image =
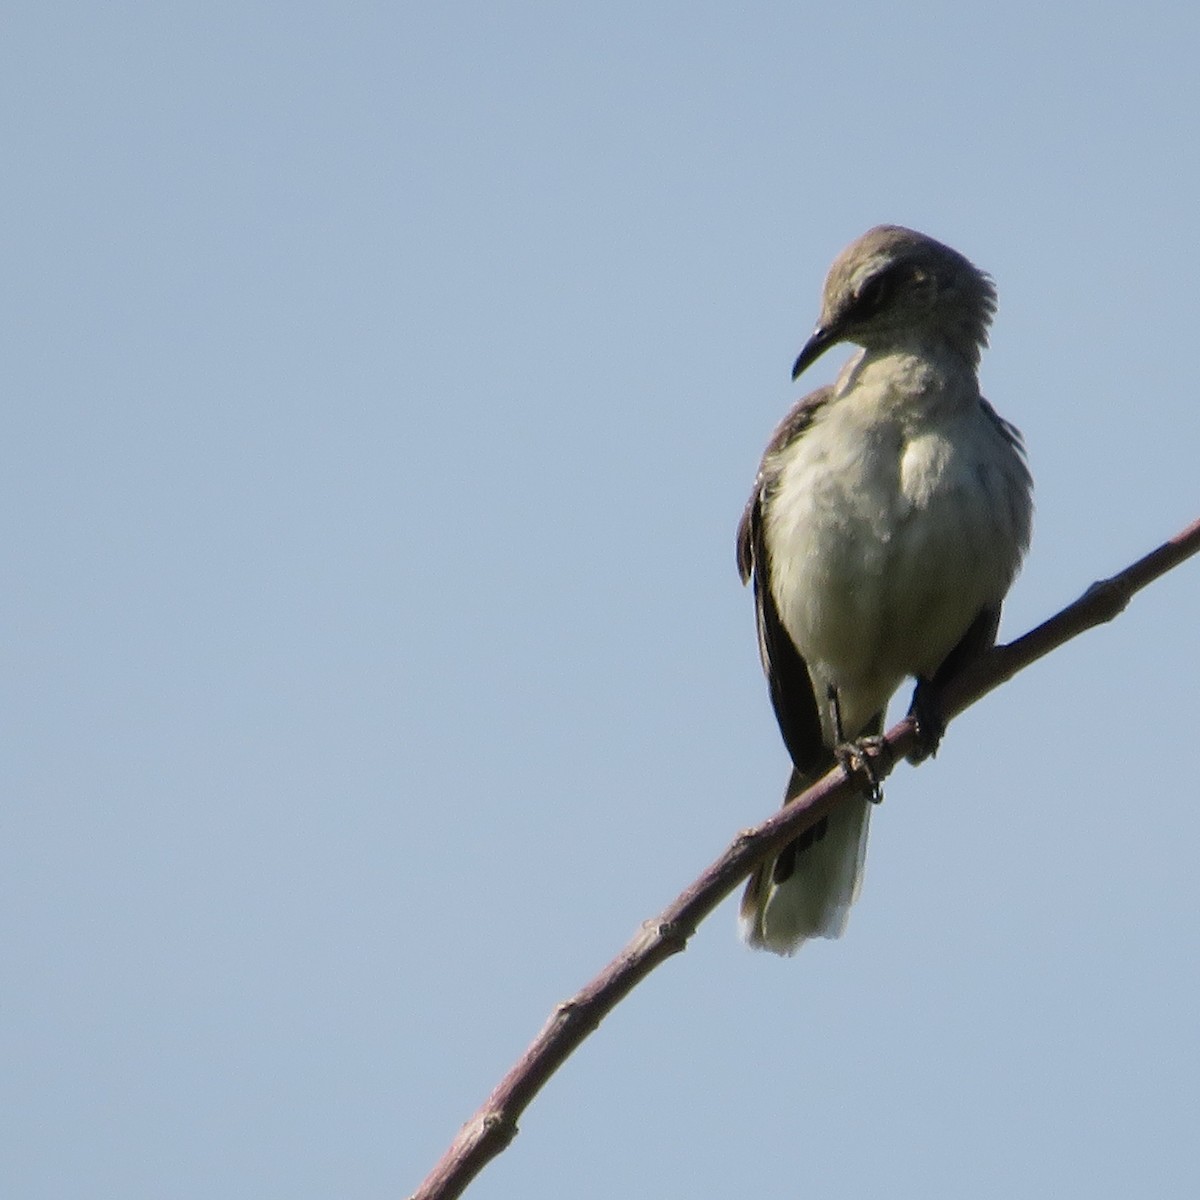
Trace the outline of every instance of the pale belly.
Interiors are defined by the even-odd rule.
[[[816,429],[799,440],[781,471],[766,530],[771,551],[772,587],[783,624],[808,665],[819,694],[834,686],[839,692],[846,735],[853,736],[889,699],[907,676],[931,676],[984,607],[1000,603],[1016,572],[1024,539],[1013,518],[1020,513],[1022,469],[1014,451],[990,436],[990,429],[951,428],[906,439],[898,428],[882,427],[848,436],[835,428]]]

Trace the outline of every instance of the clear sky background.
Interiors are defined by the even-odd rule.
[[[1025,432],[1038,487],[1035,544],[1006,611],[1004,633],[1018,634],[1200,514],[1200,406],[1195,367],[1200,289],[1200,9],[1195,5],[863,4],[67,4],[12,1],[3,17],[3,493],[0,1190],[15,1200],[401,1197],[409,1193],[548,1016],[743,828],[776,807],[787,769],[756,657],[751,600],[735,576],[732,535],[768,432],[795,396],[788,369],[815,320],[823,273],[839,248],[877,222],[909,223],[957,247],[996,277],[1000,302],[984,391]],[[1198,1194],[1200,902],[1196,716],[1200,682],[1200,562],[1156,584],[1115,624],[1073,643],[954,723],[936,763],[896,772],[874,822],[865,888],[845,937],[779,960],[740,945],[730,901],[604,1024],[526,1113],[520,1138],[473,1186],[473,1198],[1117,1197]],[[806,388],[833,377],[841,352],[820,361]]]

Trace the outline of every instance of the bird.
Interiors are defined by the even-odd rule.
[[[819,320],[792,367],[793,381],[841,342],[857,347],[833,383],[805,395],[788,412],[768,442],[736,536],[737,564],[743,583],[752,582],[760,656],[776,718],[792,764],[785,805],[866,740],[881,734],[888,703],[908,678],[916,681],[912,706],[927,753],[935,752],[944,724],[936,702],[938,686],[996,640],[1001,606],[1028,549],[1032,522],[1032,483],[1021,434],[982,397],[977,373],[997,304],[993,280],[958,251],[910,228],[883,224],[866,232],[837,256],[824,283]],[[862,879],[872,795],[852,796],[757,867],[746,885],[738,918],[748,945],[788,956],[810,938],[841,936]]]

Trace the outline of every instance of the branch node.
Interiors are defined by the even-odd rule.
[[[690,937],[694,931],[694,927],[687,927],[681,922],[665,920],[660,916],[642,921],[637,937],[628,949],[628,953],[631,958],[639,958],[659,946],[663,946],[670,955],[684,950]]]
[[[504,1109],[492,1109],[482,1114],[480,1125],[482,1135],[488,1139],[499,1143],[499,1150],[506,1148],[513,1140],[519,1131],[516,1121],[508,1116]]]
[[[554,1025],[561,1026],[568,1024],[577,1017],[579,1005],[575,997],[558,1003],[553,1010],[551,1021]]]
[[[693,927],[686,927],[683,923],[676,921],[668,921],[656,920],[649,923],[653,928],[659,941],[665,944],[670,953],[680,952],[685,949],[690,938],[695,931]]]
[[[1109,578],[1093,582],[1083,595],[1082,601],[1095,606],[1098,622],[1107,622],[1116,618],[1129,604],[1131,597],[1129,590],[1121,578]]]

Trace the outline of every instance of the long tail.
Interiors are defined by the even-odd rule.
[[[786,955],[793,954],[808,937],[836,938],[844,932],[850,908],[859,893],[865,856],[871,803],[856,797],[839,804],[836,809],[758,867],[748,882],[740,907],[741,934],[749,945]],[[784,799],[785,805],[825,772],[805,775],[794,769]]]

